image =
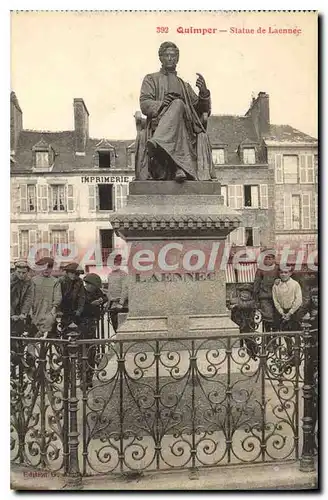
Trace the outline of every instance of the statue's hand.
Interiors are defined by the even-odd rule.
[[[172,103],[171,102],[177,98],[178,98],[178,95],[173,93],[167,93],[169,94],[165,94],[163,102],[163,106],[167,106]]]
[[[204,77],[199,73],[196,73],[197,76],[198,74],[197,82],[196,80],[196,85],[199,89],[200,96],[201,95],[205,95],[209,92],[208,91]]]

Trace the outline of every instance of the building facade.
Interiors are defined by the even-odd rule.
[[[24,130],[22,124],[22,113],[16,96],[12,92],[11,97],[11,261],[27,256],[30,249],[36,244],[43,247],[41,253],[54,255],[61,251],[63,245],[68,243],[75,244],[79,258],[86,254],[91,256],[95,249],[100,252],[102,261],[106,262],[109,254],[115,246],[120,245],[120,239],[114,233],[109,222],[109,213],[126,205],[129,183],[134,177],[134,141],[112,141],[104,139],[94,139],[89,137],[89,114],[83,99],[73,99],[75,131],[53,132]]]

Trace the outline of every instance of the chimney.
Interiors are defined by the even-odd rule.
[[[74,120],[75,142],[75,150],[76,154],[85,154],[85,150],[87,141],[89,137],[89,113],[84,102],[83,98],[74,98],[74,104],[73,102],[74,110]]]
[[[269,97],[269,95],[265,92],[259,92],[258,96],[255,100],[253,97],[251,105],[249,109],[246,114],[246,116],[251,116],[258,135],[260,137],[267,134],[269,132],[270,122]]]
[[[19,105],[18,99],[17,98],[15,92],[12,91],[10,97],[10,145],[11,153],[15,154],[20,133],[23,127],[22,118],[22,111]]]

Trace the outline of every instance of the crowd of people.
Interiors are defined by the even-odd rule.
[[[249,333],[255,330],[256,315],[260,316],[264,332],[272,332],[297,331],[301,330],[303,321],[308,321],[312,329],[318,329],[318,287],[312,287],[310,291],[310,300],[304,301],[301,284],[292,277],[293,273],[292,266],[281,269],[275,260],[275,252],[266,251],[263,269],[258,269],[253,284],[248,283],[239,286],[237,297],[231,300],[231,319],[238,324],[241,333]],[[251,357],[257,360],[258,349],[253,340],[247,337],[244,341]],[[294,363],[293,346],[292,336],[285,335],[285,340],[287,354],[292,365]],[[274,336],[268,336],[269,343],[274,346]]]

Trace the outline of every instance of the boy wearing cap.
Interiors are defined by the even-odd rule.
[[[63,314],[62,319],[62,323],[64,328],[73,322],[79,322],[79,320],[83,310],[85,302],[85,291],[82,279],[78,275],[83,274],[83,270],[79,267],[77,263],[71,263],[64,268],[65,274],[58,279],[60,285],[62,297],[60,309]]]
[[[85,301],[80,320],[80,325],[81,338],[86,339],[95,339],[97,326],[100,316],[102,307],[107,301],[107,297],[101,289],[102,284],[101,279],[96,273],[89,273],[83,279],[85,290]],[[86,371],[86,380],[87,388],[92,387],[92,379],[95,365],[96,345],[87,344],[88,356],[88,363]]]
[[[240,333],[249,333],[255,330],[255,302],[252,296],[253,286],[250,284],[242,284],[238,286],[237,293],[237,298],[231,301],[231,318],[239,327]],[[245,344],[249,356],[255,360],[257,359],[257,355],[258,347],[253,336],[249,338],[242,338],[241,345]]]
[[[52,276],[51,275],[54,263],[53,259],[49,257],[44,257],[35,264],[41,269],[41,273],[33,277],[32,281],[34,288],[34,296],[32,308],[32,336],[40,336],[48,332],[52,331],[55,324],[56,315],[62,299],[60,285],[57,279]]]

